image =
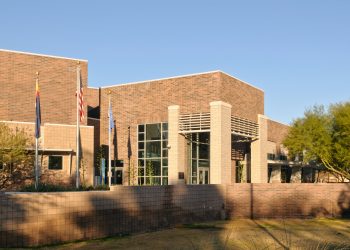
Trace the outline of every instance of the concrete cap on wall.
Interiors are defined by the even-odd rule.
[[[222,101],[212,101],[214,102],[210,102],[210,106],[224,106],[230,108],[232,108],[232,105],[224,102]]]
[[[168,106],[168,110],[175,110],[180,108],[180,106],[178,105],[170,105],[172,106]]]

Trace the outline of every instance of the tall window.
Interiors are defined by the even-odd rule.
[[[138,185],[168,185],[168,147],[167,149],[168,141],[168,123],[157,123],[153,124],[146,124],[138,125]]]
[[[210,155],[210,147],[209,143],[210,137],[210,133],[193,133],[190,137],[190,154],[191,158],[190,162],[191,166],[190,181],[191,184],[209,184],[209,167],[210,163],[209,159]]]

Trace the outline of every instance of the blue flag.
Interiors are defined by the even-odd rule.
[[[108,132],[111,132],[114,127],[115,126],[114,121],[112,110],[111,104],[110,102],[109,109],[109,117],[110,131]]]
[[[36,101],[35,105],[36,111],[35,130],[35,136],[36,138],[40,138],[40,134],[41,118],[40,99],[40,94],[38,82],[36,84]]]

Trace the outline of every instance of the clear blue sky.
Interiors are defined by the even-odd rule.
[[[270,118],[288,123],[294,118],[301,116],[306,108],[316,104],[326,104],[350,100],[350,0],[324,1],[303,0],[227,1],[179,1],[102,1],[61,0],[57,1],[36,1],[1,0],[0,27],[0,48],[86,59],[89,60],[89,86],[100,86],[181,75],[220,69],[265,90],[265,112]]]

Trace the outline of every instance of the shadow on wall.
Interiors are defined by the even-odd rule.
[[[221,211],[224,201],[224,189],[220,186],[212,185],[208,186],[170,186],[116,187],[114,191],[73,192],[55,193],[42,193],[38,194],[30,193],[17,194],[17,193],[1,195],[0,211],[1,211],[0,247],[13,247],[32,246],[77,240],[90,239],[140,232],[153,231],[165,228],[171,228],[178,224],[215,220],[220,219]]]
[[[279,184],[238,184],[227,186],[227,192],[226,201],[228,218],[248,218],[252,219],[265,218],[302,218],[327,217],[350,218],[350,184]]]

